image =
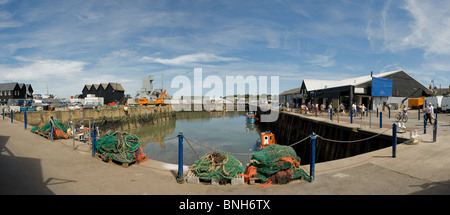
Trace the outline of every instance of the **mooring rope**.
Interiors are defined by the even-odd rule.
[[[362,139],[348,141],[338,140],[334,140],[325,138],[321,136],[317,135],[317,138],[330,142],[343,143],[352,143],[366,141],[370,139],[374,138],[392,129],[389,128],[384,131],[370,137]]]

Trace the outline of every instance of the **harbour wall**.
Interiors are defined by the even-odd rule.
[[[159,122],[175,118],[171,105],[157,107],[155,106],[130,107],[126,110],[122,107],[117,108],[101,109],[66,110],[48,111],[27,111],[27,121],[28,125],[35,126],[42,122],[47,123],[52,115],[54,120],[62,121],[66,126],[71,119],[74,122],[76,126],[82,125],[87,125],[89,121],[102,125],[126,124],[137,127],[140,123]],[[24,116],[23,111],[19,113],[14,113],[14,121],[24,121]],[[8,118],[10,114],[11,113],[7,113]]]
[[[269,130],[275,134],[277,143],[283,145],[290,145],[303,139],[313,133],[325,138],[333,140],[346,141],[350,141],[374,137],[367,140],[355,142],[345,142],[327,141],[317,138],[316,145],[316,162],[322,162],[345,158],[392,146],[392,131],[388,131],[375,137],[372,136],[379,134],[372,131],[365,130],[360,128],[350,127],[334,123],[330,123],[314,119],[314,117],[306,117],[296,114],[280,112],[278,119],[274,122],[266,123],[259,123],[261,131]],[[309,139],[301,143],[294,145],[293,147],[297,154],[301,159],[303,164],[309,164],[310,160],[311,140]],[[407,141],[399,138],[398,142]]]

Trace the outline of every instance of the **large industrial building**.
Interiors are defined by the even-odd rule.
[[[363,104],[370,109],[383,108],[384,105],[389,105],[395,109],[400,106],[405,97],[425,97],[433,95],[432,91],[420,83],[407,73],[401,70],[396,71],[386,72],[378,74],[374,74],[337,81],[323,80],[313,80],[307,79],[303,80],[301,87],[281,93],[279,98],[284,102],[288,102],[291,104],[299,103],[300,104],[317,104],[319,105],[332,103],[333,108],[338,108],[339,104],[344,104],[347,110],[354,101],[358,104]],[[407,99],[404,104],[407,104]]]

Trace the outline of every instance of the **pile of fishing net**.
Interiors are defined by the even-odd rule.
[[[234,156],[230,154],[221,153],[217,152],[213,152],[215,153],[208,154],[204,156],[198,160],[194,163],[191,170],[195,175],[201,179],[206,180],[216,179],[220,184],[225,184],[230,180],[236,177],[239,173],[243,173],[244,169],[240,161]]]
[[[251,177],[258,177],[261,181],[267,185],[273,184],[285,184],[294,179],[304,179],[311,182],[311,179],[304,170],[300,168],[300,163],[301,159],[296,154],[293,148],[289,146],[284,146],[276,144],[271,144],[260,151],[253,154],[250,163],[247,168],[246,174],[242,174],[245,178],[247,184]]]
[[[111,159],[121,163],[130,163],[135,161],[139,162],[143,162],[148,160],[145,154],[140,146],[140,139],[136,136],[132,134],[128,134],[124,132],[107,132],[105,136],[99,139],[96,143],[96,150],[101,156],[103,160],[107,161],[111,160]]]
[[[66,134],[67,130],[66,126],[61,122],[57,120],[53,120],[54,138],[57,139],[68,139],[68,135]],[[51,123],[52,122],[46,123],[41,122],[38,126],[33,127],[31,130],[32,133],[39,133],[45,135],[50,135],[50,131]]]

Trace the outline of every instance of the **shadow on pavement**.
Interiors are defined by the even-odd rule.
[[[55,194],[46,186],[48,182],[43,182],[42,168],[40,159],[15,156],[7,147],[9,136],[0,136],[0,195],[50,195]]]

